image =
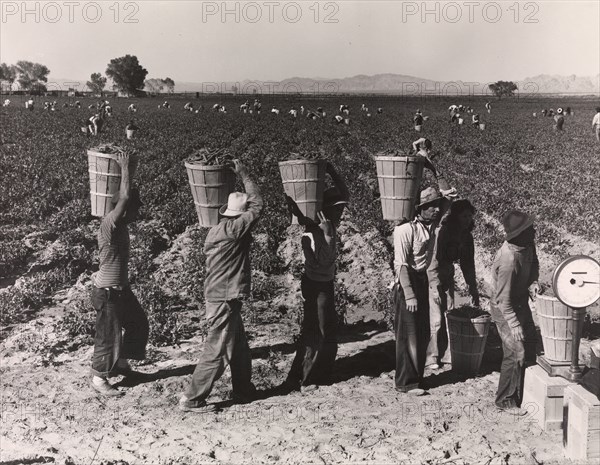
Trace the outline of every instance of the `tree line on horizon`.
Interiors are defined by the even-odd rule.
[[[165,90],[169,93],[174,93],[175,83],[170,77],[146,79],[148,72],[139,62],[137,56],[128,54],[122,57],[112,59],[107,66],[105,73],[107,77],[98,72],[92,73],[85,85],[95,94],[102,94],[109,78],[113,81],[113,89],[128,95],[135,95],[142,91],[157,95]],[[19,61],[14,65],[0,64],[0,81],[8,82],[11,89],[15,81],[19,84],[20,88],[27,91],[47,91],[46,85],[50,71],[45,65],[28,61]],[[500,80],[488,86],[497,98],[513,96],[518,87],[514,82]]]
[[[99,72],[93,72],[85,85],[95,94],[102,94],[109,78],[113,81],[113,89],[128,95],[134,95],[144,90],[150,93],[160,93],[165,90],[170,93],[174,93],[175,85],[174,80],[168,77],[164,78],[153,78],[146,80],[148,72],[139,62],[136,56],[128,54],[122,57],[112,59],[108,64],[105,71],[106,77]],[[43,64],[21,60],[14,64],[0,63],[0,82],[9,84],[7,88],[11,89],[15,81],[22,90],[34,92],[47,92],[48,77],[50,69]]]

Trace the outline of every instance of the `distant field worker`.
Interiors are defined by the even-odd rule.
[[[496,325],[502,341],[503,357],[495,404],[500,409],[516,415],[526,415],[528,411],[520,408],[522,397],[522,385],[526,361],[535,362],[537,335],[528,299],[535,299],[540,289],[538,284],[539,266],[535,244],[535,232],[533,218],[525,213],[513,209],[503,217],[502,221],[506,235],[504,243],[496,254],[492,268],[493,289],[490,304],[490,313]]]
[[[453,202],[450,206],[449,213],[442,219],[439,230],[436,234],[437,239],[434,245],[431,262],[428,269],[429,291],[430,338],[427,354],[426,366],[437,368],[442,364],[450,363],[450,354],[448,350],[448,338],[446,328],[445,313],[455,307],[454,297],[455,285],[455,268],[454,263],[459,263],[464,278],[467,285],[472,305],[479,308],[479,293],[477,287],[475,264],[474,242],[472,232],[474,225],[473,219],[475,212],[474,206],[467,199],[460,199]]]
[[[459,111],[459,107],[456,105],[451,105],[448,109],[451,123],[452,122],[455,122],[458,118]]]
[[[593,119],[592,123],[592,127],[595,132],[596,137],[599,142],[600,140],[600,107],[596,107],[596,113]]]
[[[425,158],[425,163],[424,167],[428,169],[432,173],[435,178],[435,181],[443,195],[454,195],[455,191],[449,184],[440,170],[434,165],[433,160],[435,156],[433,153],[433,145],[430,139],[422,137],[412,143],[412,147],[418,157],[419,156]]]
[[[33,111],[35,106],[33,98],[31,98],[27,100],[25,104],[25,108],[31,110],[29,111]]]
[[[103,114],[104,113],[97,113],[86,121],[86,126],[89,132],[93,135],[97,135],[102,129],[104,125],[105,120]]]
[[[208,332],[200,358],[193,373],[191,383],[179,402],[179,409],[202,413],[216,410],[216,406],[206,402],[215,382],[223,375],[226,367],[230,364],[233,392],[233,400],[237,403],[245,403],[254,399],[255,389],[251,381],[252,368],[250,351],[241,314],[243,299],[250,295],[251,283],[250,250],[252,239],[251,233],[261,214],[263,207],[263,202],[258,187],[250,176],[245,166],[239,160],[233,160],[233,170],[242,180],[247,193],[235,192],[230,194],[226,205],[222,206],[219,211],[221,217],[218,225],[211,228],[205,240],[204,249],[206,256],[206,276],[204,281],[205,307],[205,315],[208,327]]]
[[[331,177],[335,186],[324,191],[323,211],[318,213],[320,224],[304,216],[296,204],[290,197],[285,197],[291,214],[297,215],[299,224],[306,226],[301,241],[304,258],[304,271],[301,282],[301,289],[304,302],[304,317],[296,354],[286,382],[289,388],[298,389],[304,386],[330,383],[337,351],[337,336],[338,320],[335,308],[334,287],[337,254],[336,231],[345,207],[349,200],[349,193],[346,184],[331,164],[327,163],[326,171]]]
[[[424,121],[421,110],[420,109],[416,111],[416,113],[413,118],[414,127],[416,131],[420,132]]]
[[[472,115],[472,125],[475,127],[479,127],[480,121],[480,116],[479,114],[476,114]]]
[[[10,106],[11,101],[9,100],[11,99],[5,99],[3,103],[3,107],[7,107]]]
[[[148,318],[131,290],[128,279],[128,264],[130,255],[130,242],[128,224],[135,221],[141,204],[138,190],[130,188],[129,169],[129,155],[120,153],[116,161],[121,168],[121,179],[120,190],[111,198],[116,207],[101,220],[98,235],[99,257],[99,270],[91,276],[92,286],[91,299],[96,312],[96,321],[92,370],[91,387],[100,394],[108,396],[117,396],[123,393],[109,383],[107,378],[119,375],[134,375],[127,359],[144,360],[149,332]]]
[[[558,108],[555,117],[554,115],[555,126],[555,130],[558,131],[562,131],[565,119],[564,120],[563,110],[562,108]]]
[[[489,115],[490,114],[491,114],[492,107],[491,102],[486,102],[485,107]]]

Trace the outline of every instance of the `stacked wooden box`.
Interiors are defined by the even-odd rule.
[[[580,385],[569,385],[564,392],[564,411],[563,426],[564,450],[566,457],[572,460],[587,459],[600,459],[600,400],[593,394],[588,391]]]
[[[525,375],[523,401],[521,406],[528,411],[541,428],[547,431],[560,431],[563,427],[563,399],[564,393],[567,387],[574,384],[561,377],[551,377],[537,364],[526,369]]]

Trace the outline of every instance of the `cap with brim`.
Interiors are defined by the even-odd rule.
[[[227,204],[226,204],[219,208],[219,213],[221,216],[230,217],[235,217],[240,215],[245,212],[243,211],[236,211],[228,209],[228,208]]]
[[[220,207],[219,212],[221,216],[230,217],[236,217],[246,212],[247,210],[247,194],[238,192],[234,192],[229,194],[228,200],[227,204]]]
[[[324,191],[323,200],[323,207],[329,207],[339,205],[346,205],[348,202],[344,199],[339,190],[335,187],[332,187]]]
[[[524,231],[534,225],[534,218],[526,213],[515,210],[510,210],[504,217],[502,221],[506,235],[505,240],[510,240],[515,238]]]
[[[432,187],[429,187],[421,191],[419,202],[416,207],[421,208],[426,205],[435,202],[439,201],[442,197],[438,190]]]

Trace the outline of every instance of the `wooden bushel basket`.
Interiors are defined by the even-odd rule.
[[[326,160],[293,160],[291,161],[279,162],[279,167],[285,193],[295,201],[302,212],[307,217],[319,223],[316,213],[322,209],[323,195],[325,188]],[[297,219],[295,215],[292,216],[292,224],[299,224]]]
[[[97,152],[93,149],[87,150],[88,158],[88,169],[90,182],[91,216],[102,217],[109,213],[114,207],[112,200],[113,195],[120,190],[121,176],[121,169],[117,162],[117,156],[114,154]],[[134,176],[137,165],[137,157],[130,157],[129,176],[131,180]]]
[[[544,349],[544,357],[550,361],[563,362],[570,362],[571,360],[573,325],[572,310],[563,304],[555,297],[538,294],[536,298],[535,308],[539,325]]]
[[[446,315],[450,340],[450,346],[452,365],[452,370],[460,373],[476,375],[479,371],[483,357],[488,333],[492,318],[488,315],[484,315],[474,318],[467,318],[454,315],[450,311]]]
[[[486,129],[486,123],[480,123],[479,125],[479,129],[483,131],[484,130]]]
[[[414,127],[415,131],[420,132],[421,132],[422,128],[422,125],[415,125]]]
[[[135,135],[136,131],[135,129],[126,129],[126,133],[127,139],[133,139]]]
[[[424,157],[410,157],[376,156],[375,159],[383,216],[384,220],[410,220],[414,219],[415,207],[418,198],[424,163]]]
[[[200,226],[205,227],[211,227],[219,224],[219,208],[227,203],[229,194],[234,191],[236,178],[235,173],[229,168],[223,165],[214,165],[214,166],[191,162],[185,162],[190,186]]]

